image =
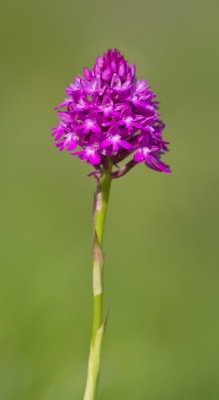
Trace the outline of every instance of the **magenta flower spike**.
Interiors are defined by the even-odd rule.
[[[170,173],[170,168],[161,160],[161,156],[168,151],[168,142],[164,141],[162,137],[165,125],[160,118],[158,107],[159,103],[146,80],[137,80],[135,72],[135,64],[130,65],[117,49],[108,51],[103,57],[98,57],[93,69],[84,68],[84,76],[78,75],[66,90],[67,98],[56,109],[65,109],[57,112],[60,118],[60,124],[53,129],[56,145],[60,151],[66,149],[73,155],[79,156],[82,161],[86,161],[95,168],[89,175],[95,175],[97,182],[97,189],[94,204],[94,232],[93,255],[93,325],[88,368],[88,373],[84,400],[95,400],[96,396],[99,373],[102,344],[106,321],[102,317],[103,283],[103,268],[104,260],[102,248],[104,227],[110,189],[112,179],[121,177],[132,168],[142,162],[148,167],[156,171]],[[129,162],[124,161],[129,156]]]
[[[168,151],[167,142],[162,139],[162,135],[165,125],[160,118],[156,97],[148,85],[146,80],[136,80],[134,64],[130,66],[118,50],[110,50],[102,57],[98,57],[93,69],[84,68],[84,77],[79,75],[66,91],[68,96],[57,109],[65,107],[66,111],[58,111],[61,120],[59,125],[53,129],[57,147],[62,151],[65,147],[69,152],[80,146],[81,150],[70,153],[79,157],[94,166],[98,176],[102,176],[100,172],[105,168],[109,159],[117,170],[112,173],[113,178],[124,175],[129,169],[142,162],[148,167],[160,172],[171,172],[169,166],[160,161],[162,154]],[[130,155],[132,155],[132,159],[121,171],[118,167],[120,162]]]

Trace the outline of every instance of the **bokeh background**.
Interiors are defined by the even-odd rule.
[[[159,174],[139,165],[123,178],[113,182],[104,245],[106,257],[105,276],[105,311],[110,305],[110,314],[104,344],[101,378],[98,398],[104,400],[120,399],[159,400],[215,400],[219,398],[218,252],[218,100],[219,84],[218,21],[219,1],[171,0],[136,0],[86,1],[16,0],[4,2],[1,7],[1,203],[1,236],[0,311],[0,400],[58,400],[83,399],[91,326],[92,301],[91,278],[92,221],[91,217],[95,179],[87,177],[89,166],[67,152],[59,153],[49,133],[58,120],[53,108],[65,98],[65,88],[85,66],[92,67],[97,56],[113,46],[119,48],[130,62],[137,64],[137,76],[147,78],[161,103],[161,111],[167,124],[164,137],[171,142],[171,151],[164,158],[172,167],[173,174]]]

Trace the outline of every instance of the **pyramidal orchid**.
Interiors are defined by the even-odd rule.
[[[104,260],[102,248],[104,226],[111,183],[112,179],[121,177],[132,168],[142,162],[148,167],[156,171],[170,173],[170,168],[160,158],[167,150],[168,142],[164,141],[162,136],[165,125],[160,117],[159,108],[159,103],[146,80],[137,80],[134,64],[130,65],[117,49],[108,51],[103,57],[98,57],[92,71],[85,66],[83,76],[78,75],[66,90],[67,96],[63,103],[56,107],[60,120],[59,125],[52,129],[57,148],[61,151],[67,149],[71,155],[79,156],[82,161],[86,161],[93,167],[93,171],[88,175],[95,175],[97,183],[97,188],[94,205],[94,232],[93,255],[93,293],[94,297],[93,316],[93,326],[89,360],[87,382],[85,391],[84,400],[94,400],[96,395],[99,374],[102,343],[105,325],[102,315],[103,285],[103,264]]]

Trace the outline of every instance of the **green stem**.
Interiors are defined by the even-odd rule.
[[[108,169],[103,172],[102,177],[97,186],[97,192],[95,197],[94,210],[94,233],[93,256],[93,293],[94,297],[93,310],[93,325],[89,359],[87,380],[84,398],[84,400],[95,400],[97,389],[99,375],[102,343],[105,325],[105,323],[102,319],[103,286],[103,253],[102,248],[104,228],[111,183],[111,175],[112,165],[110,164]]]

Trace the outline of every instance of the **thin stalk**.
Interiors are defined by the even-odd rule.
[[[102,318],[103,288],[103,266],[104,260],[102,246],[105,221],[111,184],[111,177],[112,165],[110,164],[108,169],[103,171],[102,176],[97,185],[97,190],[94,203],[94,232],[93,255],[93,297],[94,295],[93,304],[93,325],[89,359],[88,366],[87,382],[85,391],[84,400],[95,400],[97,389],[100,368],[100,364],[102,345],[105,323]]]

